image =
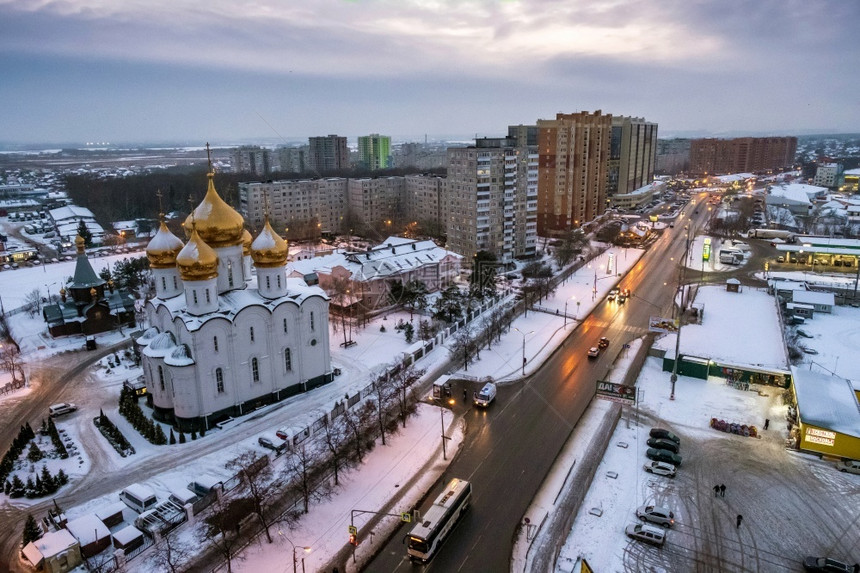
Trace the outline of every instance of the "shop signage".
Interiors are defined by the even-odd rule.
[[[835,432],[828,431],[815,428],[806,427],[806,436],[805,441],[812,443],[824,445],[833,447],[836,435]]]

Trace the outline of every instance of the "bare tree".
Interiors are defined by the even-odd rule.
[[[329,459],[334,475],[334,481],[335,485],[339,485],[339,471],[344,461],[345,452],[343,447],[347,441],[349,429],[345,424],[336,422],[336,420],[329,421],[329,417],[325,417],[324,433],[322,437],[322,441],[329,454]],[[340,417],[345,416],[344,412]]]
[[[186,570],[185,566],[188,560],[192,556],[191,548],[174,537],[171,531],[162,536],[160,540],[155,545],[152,559],[156,566],[171,573],[180,573]]]
[[[23,365],[18,347],[14,344],[3,344],[0,350],[0,369],[9,373],[12,377],[12,384],[16,387],[25,380]]]
[[[404,361],[402,367],[396,374],[391,377],[391,381],[398,405],[402,426],[406,428],[406,420],[409,414],[414,410],[414,406],[418,399],[414,391],[414,386],[424,374],[425,370],[416,368],[413,364],[408,364]]]
[[[462,360],[464,369],[468,372],[468,366],[472,359],[472,352],[474,344],[474,338],[471,327],[466,325],[459,330],[453,337],[453,341],[451,351],[454,358],[458,360]]]
[[[350,440],[354,449],[357,459],[360,464],[363,460],[363,454],[365,449],[363,443],[366,432],[368,428],[375,409],[374,404],[366,401],[354,409],[347,409],[342,417],[343,421],[347,428]]]
[[[378,429],[380,433],[382,444],[386,445],[387,422],[386,417],[394,392],[390,381],[385,377],[381,377],[374,382],[373,392],[376,403],[376,412]]]
[[[41,297],[40,292],[38,288],[31,291],[25,295],[25,300],[24,307],[28,313],[31,317],[40,311],[41,306]]]
[[[227,499],[221,496],[210,506],[204,519],[207,527],[203,530],[203,539],[216,548],[227,564],[227,573],[232,573],[232,561],[238,548],[239,541],[240,525],[242,519],[251,513],[253,501],[246,498],[237,498]]]
[[[235,471],[240,476],[243,489],[253,504],[253,512],[257,517],[266,534],[267,541],[271,544],[273,540],[269,529],[275,518],[269,515],[268,503],[281,489],[282,484],[276,479],[268,456],[258,454],[252,451],[246,451],[230,461],[225,465],[229,469]]]
[[[311,439],[294,447],[286,457],[285,472],[284,476],[286,481],[296,487],[303,499],[303,513],[308,513],[311,498],[317,494],[313,489],[312,475],[320,464],[320,457],[316,445]]]

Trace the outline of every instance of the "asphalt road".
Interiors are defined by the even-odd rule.
[[[401,526],[365,570],[377,572],[418,570],[446,572],[465,571],[509,571],[513,540],[526,510],[571,432],[595,393],[595,381],[604,376],[622,345],[647,331],[649,317],[653,315],[671,315],[671,303],[677,282],[677,262],[683,256],[686,240],[685,217],[672,229],[667,230],[622,280],[619,286],[633,290],[633,297],[624,305],[607,302],[599,304],[537,372],[519,385],[501,388],[495,404],[485,412],[472,409],[466,414],[467,429],[464,445],[448,469],[419,508],[424,513],[441,489],[441,484],[456,476],[473,482],[473,504],[430,563],[424,566],[413,564],[407,559],[403,541],[411,526]],[[588,360],[585,353],[602,336],[607,336],[612,343],[596,360]],[[700,209],[700,215],[693,215],[694,226],[707,218],[707,209]],[[692,205],[684,210],[693,213]]]

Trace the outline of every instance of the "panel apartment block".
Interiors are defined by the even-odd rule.
[[[231,151],[231,159],[233,172],[238,173],[249,173],[260,176],[264,176],[269,174],[271,166],[271,150],[257,146],[241,146]]]
[[[696,139],[691,141],[690,156],[690,172],[696,175],[715,174],[713,175],[766,171],[780,169],[792,166],[796,155],[797,137],[746,137],[731,139]]]
[[[448,214],[447,191],[447,177],[430,174],[405,175],[405,194],[403,204],[405,217],[409,220],[421,223],[424,228],[444,232]]]
[[[262,229],[268,201],[269,218],[273,226],[280,234],[286,227],[304,225],[317,225],[321,232],[340,232],[342,219],[346,213],[347,178],[323,178],[325,179],[239,183],[240,212],[251,229]]]
[[[391,141],[389,136],[374,134],[358,137],[358,151],[359,165],[367,169],[374,170],[384,169],[389,167],[391,162]]]
[[[599,110],[593,113],[558,114],[554,120],[538,120],[539,167],[537,228],[539,236],[558,236],[570,229],[594,219],[605,210],[612,123],[611,116],[602,114]]]
[[[401,176],[349,179],[347,193],[349,210],[352,215],[357,216],[365,223],[371,226],[390,220],[401,212],[401,203],[405,190],[405,179]]]

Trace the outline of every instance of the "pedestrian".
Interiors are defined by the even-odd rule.
[[[722,484],[719,486],[720,492],[720,496],[724,498],[725,496],[726,485]]]
[[[720,487],[719,485],[715,485],[713,489],[714,491],[715,497],[718,497],[720,491]]]
[[[768,430],[769,424],[769,419],[766,419],[764,425],[764,430]]]
[[[464,404],[467,400],[467,396],[468,396],[466,387],[465,389],[464,387],[463,392],[463,396]]]
[[[740,514],[738,514],[737,517],[736,524],[736,528],[739,528],[743,520],[743,516]]]

